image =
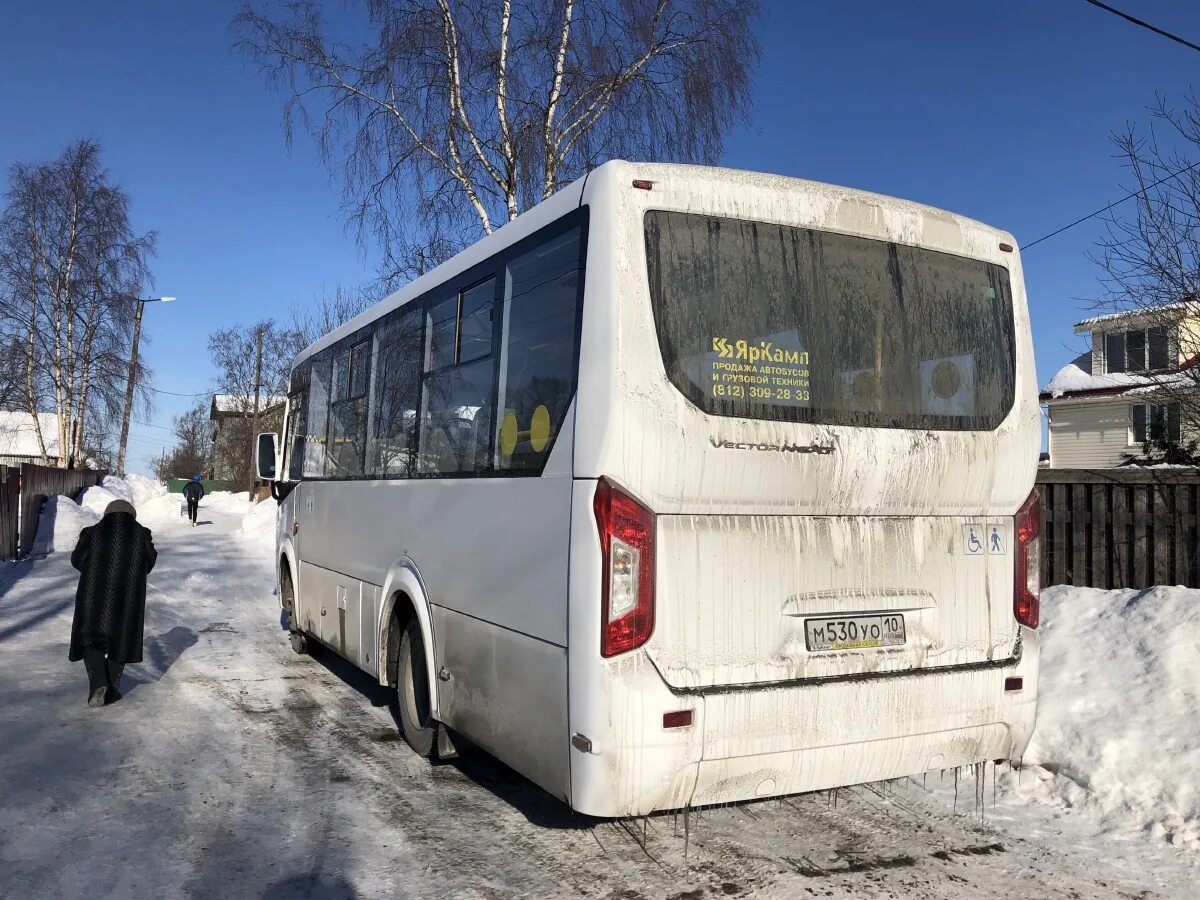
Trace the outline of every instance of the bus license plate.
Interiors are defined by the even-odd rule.
[[[901,614],[805,619],[806,646],[809,651],[828,651],[886,647],[903,645],[906,640],[904,618]]]

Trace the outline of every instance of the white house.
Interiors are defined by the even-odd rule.
[[[30,413],[18,411],[0,411],[0,465],[16,466],[22,463],[41,463],[42,459],[34,419]],[[57,466],[59,457],[58,420],[56,413],[38,413],[38,419],[47,454],[46,465]]]
[[[1075,334],[1090,334],[1092,349],[1058,371],[1039,396],[1046,407],[1049,421],[1049,465],[1054,468],[1114,468],[1141,454],[1144,440],[1163,439],[1170,443],[1180,443],[1181,427],[1177,388],[1195,385],[1196,374],[1188,371],[1196,363],[1200,345],[1200,302],[1190,300],[1148,310],[1099,316],[1077,323]]]

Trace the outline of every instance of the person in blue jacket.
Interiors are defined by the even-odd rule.
[[[188,516],[192,527],[197,527],[198,504],[204,495],[204,489],[202,484],[200,474],[192,475],[191,481],[184,487],[183,492],[184,497],[187,503]]]

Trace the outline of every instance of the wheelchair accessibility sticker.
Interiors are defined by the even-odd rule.
[[[983,526],[979,524],[968,524],[963,526],[964,540],[964,551],[966,555],[982,555],[986,552],[985,543],[985,532]]]
[[[1005,534],[999,525],[986,525],[975,523],[963,525],[963,550],[965,554],[970,556],[981,555],[1006,555],[1006,543]]]

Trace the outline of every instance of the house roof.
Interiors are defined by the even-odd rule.
[[[1196,375],[1187,373],[1198,361],[1194,359],[1177,369],[1149,374],[1139,373],[1108,373],[1092,375],[1073,363],[1063,366],[1041,390],[1039,398],[1042,402],[1064,398],[1079,398],[1095,396],[1105,396],[1149,394],[1161,390],[1167,390],[1196,385]]]
[[[253,403],[253,397],[246,397],[238,395],[220,394],[215,394],[212,401],[211,416],[224,415],[248,415]],[[283,396],[262,395],[259,399],[260,413],[281,405],[286,402],[287,397]]]
[[[1158,306],[1110,313],[1085,319],[1075,324],[1074,330],[1076,334],[1095,330],[1099,327],[1117,324],[1132,324],[1137,321],[1175,320],[1190,312],[1200,315],[1200,302],[1193,300],[1186,300],[1175,303],[1165,304]]]
[[[0,411],[0,456],[23,457],[40,457],[41,453],[33,416],[27,412],[13,411]],[[55,458],[59,455],[58,434],[58,419],[55,413],[38,413],[38,419],[46,447],[46,452],[49,457]]]

